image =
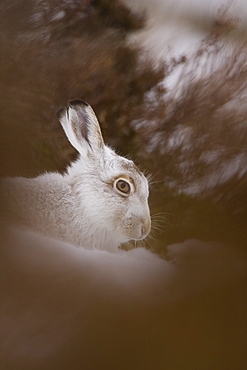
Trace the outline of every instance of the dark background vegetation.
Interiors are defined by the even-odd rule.
[[[140,56],[139,48],[127,46],[126,41],[129,33],[144,26],[146,18],[133,14],[118,1],[102,0],[61,1],[31,0],[17,0],[13,2],[2,0],[0,6],[0,65],[1,175],[6,176],[22,176],[33,177],[45,171],[63,171],[76,154],[68,142],[56,117],[56,110],[72,99],[80,98],[92,105],[100,121],[105,141],[123,155],[127,155],[153,176],[150,200],[151,211],[154,215],[154,225],[163,231],[154,230],[155,241],[149,241],[149,248],[161,254],[165,253],[165,246],[189,238],[218,241],[242,248],[246,245],[247,203],[246,166],[225,181],[218,181],[214,187],[201,186],[201,190],[194,195],[181,191],[196,183],[206,184],[210,177],[216,178],[222,167],[227,167],[235,156],[241,155],[242,163],[246,157],[246,72],[246,54],[245,35],[238,37],[231,52],[224,56],[236,37],[236,31],[227,17],[216,20],[215,25],[192,60],[188,60],[185,56],[154,68],[151,61]],[[177,98],[167,93],[161,82],[173,70],[183,65],[183,70],[178,88],[181,92]],[[178,145],[169,147],[169,141],[181,127],[190,128],[190,136]],[[195,79],[193,73],[203,59],[204,66],[215,64],[220,57],[224,62],[209,75],[203,68],[199,77]],[[203,153],[212,151],[221,153],[209,163],[203,159]],[[151,90],[152,100],[147,96]],[[188,65],[194,65],[192,69],[188,70]]]

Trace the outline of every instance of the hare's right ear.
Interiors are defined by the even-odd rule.
[[[67,137],[70,142],[78,152],[84,156],[91,152],[97,155],[102,151],[104,147],[104,143],[100,128],[99,123],[93,110],[90,105],[85,102],[80,100],[69,101],[69,105],[66,109],[65,107],[61,108],[57,111],[57,116],[64,130]]]

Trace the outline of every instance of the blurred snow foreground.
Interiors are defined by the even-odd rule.
[[[1,288],[0,323],[1,331],[0,349],[1,369],[115,369],[245,369],[247,364],[245,353],[247,334],[245,310],[247,301],[245,286],[246,259],[238,252],[215,243],[204,243],[194,240],[168,246],[170,261],[165,261],[141,248],[127,252],[121,251],[114,253],[99,251],[89,251],[27,231],[10,228],[3,230],[0,264]]]

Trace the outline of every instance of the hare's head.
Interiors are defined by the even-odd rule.
[[[88,242],[92,241],[92,244],[96,247],[103,247],[103,243],[111,243],[117,246],[130,240],[142,240],[148,235],[151,225],[148,203],[148,182],[146,178],[133,162],[116,154],[115,152],[104,144],[99,124],[97,119],[91,107],[86,103],[80,100],[71,101],[67,108],[61,108],[58,112],[58,117],[67,136],[70,142],[77,150],[80,154],[79,159],[69,168],[68,173],[71,185],[74,189],[78,198],[78,212],[82,212],[83,218],[83,223],[87,225]]]

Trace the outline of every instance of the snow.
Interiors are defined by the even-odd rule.
[[[2,240],[0,264],[0,276],[2,283],[0,314],[1,328],[1,365],[7,369],[81,369],[86,364],[86,369],[164,369],[164,363],[168,369],[180,369],[189,364],[190,369],[226,368],[227,364],[235,360],[235,350],[238,355],[238,364],[244,365],[246,360],[244,343],[246,339],[245,310],[246,297],[244,293],[246,257],[234,249],[215,243],[204,243],[197,240],[189,240],[168,247],[169,261],[162,260],[143,249],[138,249],[128,252],[111,253],[102,251],[89,251],[27,231],[12,228],[5,231],[5,236]],[[205,366],[201,359],[207,359]],[[233,367],[239,369],[244,367]]]

